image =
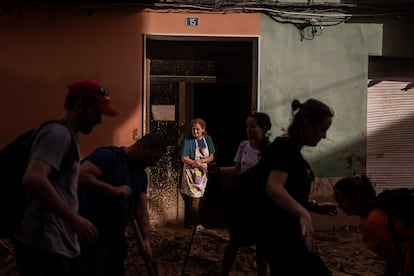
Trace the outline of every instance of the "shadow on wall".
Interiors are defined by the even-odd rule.
[[[329,201],[334,202],[333,192],[333,188],[335,184],[340,178],[356,174],[365,174],[365,171],[354,171],[355,166],[354,162],[360,162],[361,167],[365,170],[365,155],[358,155],[352,156],[350,153],[353,148],[360,147],[365,144],[365,138],[355,141],[346,146],[332,146],[332,150],[328,151],[313,162],[311,162],[311,166],[314,167],[313,163],[318,162],[325,165],[327,160],[334,160],[328,164],[328,168],[332,168],[333,172],[340,161],[348,162],[349,173],[340,176],[326,177],[317,177],[313,185],[310,197],[322,201]],[[225,227],[229,217],[229,212],[231,205],[234,187],[238,183],[235,179],[228,178],[221,176],[215,176],[210,179],[208,189],[205,196],[203,213],[206,225],[213,227]],[[315,224],[318,229],[327,230],[336,228],[358,226],[358,218],[354,217],[348,217],[343,214],[334,217],[314,215],[316,220]],[[389,143],[390,136],[395,135],[398,137],[399,133],[406,128],[407,124],[414,125],[414,115],[407,118],[387,127],[388,128],[377,132],[371,135],[379,136],[375,138],[383,143]],[[411,181],[412,177],[402,174],[399,179],[394,179],[396,184],[400,184],[406,181]],[[402,139],[407,139],[409,134],[414,142],[414,134],[407,133]],[[405,162],[408,170],[412,163]],[[404,160],[401,160],[401,164],[404,164]],[[380,144],[378,148],[383,148]]]

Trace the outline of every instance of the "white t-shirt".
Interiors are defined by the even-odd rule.
[[[241,173],[257,164],[260,158],[260,151],[252,148],[250,144],[249,140],[245,140],[240,143],[235,157],[233,161],[241,164]]]

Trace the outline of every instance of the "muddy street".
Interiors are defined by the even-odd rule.
[[[224,229],[207,229],[201,232],[196,232],[187,263],[183,271],[184,263],[189,247],[192,234],[192,230],[183,227],[179,224],[169,224],[164,226],[152,229],[152,241],[154,258],[159,276],[173,276],[177,275],[205,276],[218,275],[221,258],[228,239],[228,231]],[[361,240],[360,234],[355,228],[349,229],[344,228],[328,231],[316,231],[316,248],[334,276],[346,276],[350,275],[367,276],[378,276],[383,275],[384,263],[377,257],[365,248]],[[147,269],[139,254],[137,244],[132,231],[127,231],[129,254],[126,264],[127,268],[127,276],[148,275]],[[238,256],[232,270],[231,275],[256,275],[255,256],[255,247],[240,248]],[[17,272],[11,251],[6,250],[4,246],[11,246],[7,242],[1,246],[0,267],[0,276],[17,276]]]

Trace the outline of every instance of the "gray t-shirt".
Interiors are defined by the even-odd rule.
[[[73,151],[72,140],[72,136],[75,143],[78,156],[79,156],[79,145],[77,135],[64,126],[59,123],[53,123],[45,126],[41,129],[32,147],[31,160],[41,160],[49,164],[55,171],[52,175],[51,180],[60,196],[65,200],[70,207],[76,210],[78,209],[78,200],[77,185],[80,164],[75,159],[60,172],[59,169],[66,154],[69,150]],[[54,213],[41,207],[37,200],[33,199],[29,202],[24,214],[21,233],[16,236],[17,240],[29,247],[38,250],[59,254],[70,258],[78,256],[80,252],[80,247],[76,235],[65,221]]]

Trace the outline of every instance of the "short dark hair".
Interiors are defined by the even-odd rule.
[[[341,179],[335,184],[334,189],[335,191],[340,190],[347,198],[351,199],[355,199],[357,195],[367,204],[374,201],[376,197],[376,193],[374,188],[370,180],[367,176],[362,175],[362,176],[356,175],[358,176],[353,176],[345,177]]]
[[[264,133],[263,138],[260,144],[260,151],[263,152],[267,147],[270,143],[270,135],[269,130],[270,130],[272,126],[270,118],[268,114],[260,112],[253,112],[247,117],[253,118],[256,120],[259,127],[265,129]]]
[[[144,144],[151,150],[161,149],[161,150],[165,151],[167,147],[166,143],[161,135],[157,133],[149,133],[145,135],[140,139],[136,141],[136,144]]]

